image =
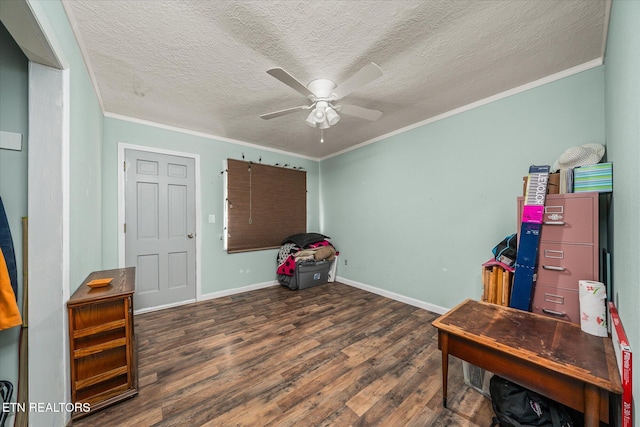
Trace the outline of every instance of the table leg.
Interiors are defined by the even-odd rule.
[[[448,347],[449,335],[445,332],[439,331],[440,344],[442,355],[442,381],[443,387],[443,407],[446,408],[447,406],[447,394],[448,372]]]
[[[585,427],[598,427],[600,420],[600,390],[595,386],[591,384],[584,384],[584,390],[585,412],[584,414],[585,418]]]

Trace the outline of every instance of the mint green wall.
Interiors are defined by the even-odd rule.
[[[18,271],[18,304],[22,313],[22,289],[23,285],[22,266],[22,227],[21,218],[27,215],[28,110],[28,61],[4,26],[0,22],[0,130],[22,134],[22,151],[4,150],[0,148],[0,191],[12,234]],[[10,381],[17,387],[18,372],[19,326],[9,329],[0,331],[0,379]]]
[[[522,194],[522,177],[527,174],[529,164],[550,164],[568,147],[591,142],[604,143],[604,109],[603,66],[578,74],[400,134],[347,153],[322,161],[320,166],[323,233],[331,236],[341,253],[338,276],[449,309],[466,298],[481,297],[481,264],[491,257],[491,248],[506,235],[516,232],[516,197]]]
[[[71,93],[70,148],[69,153],[70,175],[70,286],[71,294],[79,286],[90,272],[102,269],[102,154],[103,114],[79,51],[73,48],[73,62],[70,68]]]
[[[613,269],[614,297],[633,351],[633,365],[640,368],[640,274],[640,92],[640,1],[612,1],[612,7],[605,62],[606,116],[606,131],[608,158],[614,165],[613,226]],[[636,374],[634,380],[634,405],[635,421],[640,418],[640,377]]]
[[[117,176],[123,169],[118,163],[118,143],[146,146],[200,155],[201,201],[201,248],[202,272],[201,291],[203,295],[211,293],[275,280],[276,250],[249,252],[229,255],[223,249],[221,237],[223,233],[223,178],[221,174],[226,158],[241,159],[244,152],[245,160],[257,162],[261,156],[263,164],[289,164],[293,166],[304,167],[307,173],[307,222],[309,231],[316,231],[319,227],[319,197],[318,162],[278,153],[220,141],[204,137],[107,117],[104,122],[103,179],[103,232],[104,246],[103,263],[106,268],[118,267]],[[208,224],[208,214],[215,214],[215,224]]]
[[[55,43],[54,47],[60,50],[65,68],[69,71],[70,91],[70,117],[69,172],[70,176],[69,191],[70,281],[70,292],[73,293],[90,272],[101,269],[102,257],[102,205],[101,159],[102,151],[102,128],[103,114],[78,45],[61,2],[59,0],[53,1],[31,0],[30,4],[36,16],[40,17],[44,30],[50,32]]]
[[[57,2],[42,2],[54,24],[58,41],[62,44],[70,75],[70,140],[69,155],[70,177],[70,204],[70,288],[71,294],[79,286],[89,273],[102,268],[102,183],[101,179],[102,155],[103,114],[83,59],[61,3]]]

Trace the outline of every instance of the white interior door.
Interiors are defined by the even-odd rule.
[[[137,310],[141,310],[175,305],[184,302],[194,301],[196,296],[195,177],[195,160],[190,158],[136,150],[125,149],[125,266],[136,266],[136,282],[135,305]]]

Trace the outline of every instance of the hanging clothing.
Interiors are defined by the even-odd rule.
[[[22,322],[21,316],[16,301],[16,296],[12,288],[8,270],[3,251],[0,248],[0,330],[11,328],[20,325]]]
[[[16,259],[15,256],[13,242],[7,216],[4,207],[1,196],[0,198],[0,248],[4,254],[6,266],[9,274],[10,283],[14,293],[17,298],[17,288],[18,284]]]

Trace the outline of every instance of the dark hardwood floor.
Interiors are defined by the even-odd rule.
[[[437,314],[338,283],[331,283],[295,292],[279,286],[135,316],[138,347],[139,396],[73,422],[73,426],[456,426],[490,426],[493,414],[490,400],[464,384],[461,362],[453,357],[450,363],[448,409],[442,407],[441,376],[441,354],[437,347],[436,329],[431,324]]]

